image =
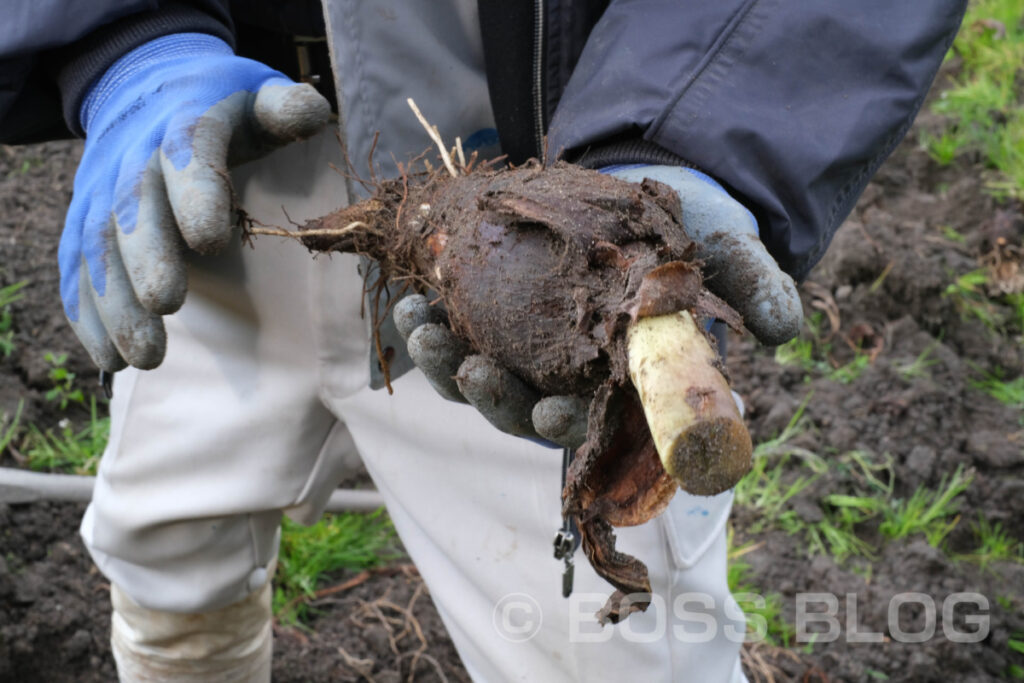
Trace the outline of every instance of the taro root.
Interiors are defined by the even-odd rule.
[[[668,186],[649,180],[636,184],[564,163],[497,169],[462,163],[459,170],[442,151],[448,172],[437,170],[379,181],[371,198],[306,224],[300,231],[304,244],[313,250],[354,252],[375,259],[384,278],[423,292],[431,289],[445,305],[452,330],[475,352],[492,357],[522,379],[549,394],[575,394],[590,403],[587,437],[571,465],[563,493],[563,512],[574,518],[581,532],[584,551],[597,572],[618,589],[599,616],[613,623],[647,604],[634,596],[651,592],[646,569],[640,560],[616,551],[613,527],[641,524],[664,510],[678,486],[696,494],[712,495],[730,488],[749,467],[752,446],[703,323],[717,317],[738,330],[742,322],[734,311],[704,288],[693,245],[682,224],[679,198]]]

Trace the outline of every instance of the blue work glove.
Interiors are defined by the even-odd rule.
[[[80,121],[86,133],[85,150],[74,180],[74,192],[60,243],[61,298],[71,326],[99,368],[114,372],[128,364],[145,369],[158,366],[167,346],[162,316],[176,311],[183,303],[187,289],[186,248],[208,255],[226,247],[233,234],[232,199],[228,167],[263,155],[288,142],[311,136],[324,126],[330,116],[329,103],[309,85],[296,83],[265,65],[235,56],[224,41],[206,34],[177,34],[155,39],[122,56],[90,89],[81,104]]]
[[[634,183],[649,178],[665,183],[681,196],[683,225],[698,247],[697,256],[704,262],[705,284],[742,315],[747,328],[763,343],[777,346],[798,334],[802,321],[802,309],[793,279],[781,271],[760,240],[756,221],[750,212],[728,194],[717,182],[695,170],[676,166],[630,165],[605,168],[601,170]],[[429,305],[424,297],[417,295],[405,298],[396,305],[394,315],[397,327],[406,340],[411,358],[444,398],[470,403],[500,430],[519,436],[539,437],[569,448],[577,448],[586,440],[588,401],[579,396],[543,396],[488,356],[468,355],[469,348],[448,329],[443,312]]]

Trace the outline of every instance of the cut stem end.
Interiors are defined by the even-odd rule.
[[[726,381],[716,366],[717,355],[691,315],[685,312],[641,318],[631,325],[628,335],[628,349],[630,376],[638,392],[654,442],[663,466],[685,491],[698,495],[714,495],[732,488],[750,467],[752,443]]]

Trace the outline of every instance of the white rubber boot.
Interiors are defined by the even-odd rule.
[[[115,585],[110,586],[113,609],[111,635],[112,648],[121,683],[237,683],[270,683],[272,643],[271,612],[271,585],[269,581],[264,586],[240,601],[213,612],[198,614],[175,613],[151,610],[140,606]]]

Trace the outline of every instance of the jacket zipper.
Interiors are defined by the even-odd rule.
[[[544,0],[535,0],[534,44],[533,65],[533,83],[532,92],[533,98],[534,132],[537,158],[543,160],[544,121],[543,92],[543,70]]]

